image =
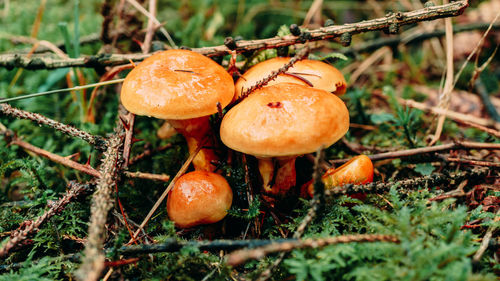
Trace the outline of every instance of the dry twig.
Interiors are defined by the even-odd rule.
[[[22,110],[12,107],[8,104],[2,103],[0,106],[0,112],[6,115],[22,119],[27,119],[35,122],[39,124],[48,126],[71,136],[79,138],[91,144],[96,146],[96,148],[103,149],[106,145],[106,140],[99,136],[95,136],[83,131],[49,118],[37,113],[34,113]]]
[[[468,1],[456,1],[449,4],[431,7],[408,12],[404,12],[392,13],[385,17],[356,23],[330,26],[307,31],[309,41],[315,41],[336,38],[348,32],[352,35],[377,30],[386,30],[393,26],[401,26],[418,22],[432,20],[440,18],[456,16],[462,14],[465,9],[468,5]],[[8,54],[0,55],[0,67],[10,68],[21,67],[28,69],[46,69],[66,67],[99,67],[126,64],[130,61],[141,61],[150,55],[144,54],[116,55],[105,54],[69,59],[62,59],[55,57],[50,57],[45,55],[39,56],[35,55],[30,58],[24,55]],[[290,36],[278,37],[256,40],[242,40],[237,42],[236,49],[237,53],[280,47],[298,44],[304,42],[301,36]],[[206,47],[193,49],[193,51],[209,56],[219,56],[229,54],[231,50],[225,45]]]
[[[470,150],[477,149],[500,150],[500,143],[488,143],[472,142],[464,141],[462,142],[456,142],[445,144],[427,147],[404,150],[399,151],[387,152],[371,155],[367,155],[372,161],[376,161],[381,160],[407,157],[422,154],[443,151],[461,149]],[[328,161],[332,164],[343,164],[351,159],[337,159]]]
[[[287,242],[279,242],[249,250],[248,249],[236,251],[227,256],[227,263],[232,266],[240,265],[250,259],[261,259],[267,255],[277,252],[281,252],[284,253],[289,252],[295,249],[312,248],[317,248],[335,244],[343,243],[366,242],[384,242],[399,243],[399,239],[395,236],[389,235],[367,234],[361,234],[357,235],[346,235],[342,236],[300,240]]]
[[[0,248],[0,257],[3,258],[7,256],[11,250],[24,241],[27,237],[31,235],[44,223],[50,218],[58,214],[63,211],[66,206],[70,203],[77,197],[92,188],[89,187],[93,184],[82,184],[73,182],[69,182],[69,190],[67,190],[66,194],[62,197],[56,202],[48,205],[50,208],[44,214],[40,216],[35,220],[24,221],[21,225],[17,230],[11,232],[11,237],[9,241]]]
[[[455,173],[434,173],[428,176],[425,176],[402,180],[394,182],[377,182],[361,185],[346,184],[340,187],[336,187],[325,191],[326,198],[341,195],[360,193],[381,193],[389,190],[393,187],[397,187],[398,190],[412,190],[421,187],[429,187],[447,183],[447,184],[460,182],[466,179],[470,182],[474,180],[484,178],[491,170],[487,168],[478,168],[468,171],[462,171]]]
[[[111,196],[116,183],[117,163],[120,160],[119,151],[122,145],[118,132],[110,138],[108,149],[106,150],[100,170],[101,176],[97,182],[96,189],[92,199],[91,211],[91,215],[86,246],[84,252],[85,256],[79,269],[75,274],[78,280],[92,281],[98,279],[104,267],[104,259],[103,244],[106,236],[105,227],[109,210],[113,207],[113,200]]]

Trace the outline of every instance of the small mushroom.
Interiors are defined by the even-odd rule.
[[[226,215],[232,204],[233,193],[225,178],[218,174],[205,171],[193,171],[182,176],[177,180],[167,199],[167,210],[169,218],[180,228],[187,228],[199,225],[215,223],[223,219]]]
[[[285,74],[281,74],[266,85],[269,86],[284,82],[300,84],[309,86],[339,95],[343,95],[346,91],[346,80],[340,71],[334,67],[326,63],[320,61],[307,59],[296,62]],[[289,62],[291,58],[287,57],[278,57],[261,62],[248,69],[244,74],[236,83],[236,93],[235,98],[240,97],[244,91],[261,80],[269,76],[272,72],[277,70]]]
[[[298,155],[314,152],[321,147],[327,147],[333,144],[345,134],[349,127],[349,116],[346,106],[340,98],[325,91],[293,83],[282,83],[259,89],[228,111],[221,124],[220,134],[222,142],[231,149],[255,156],[259,159],[259,169],[262,177],[264,190],[268,193],[283,196],[296,184],[295,165],[295,160]]]
[[[374,171],[372,162],[368,156],[364,155],[359,155],[340,166],[341,167],[328,169],[322,177],[322,180],[325,186],[325,189],[330,189],[347,184],[364,184],[372,182],[373,180]],[[305,198],[305,192],[310,197],[312,197],[314,192],[312,181],[305,184],[302,189],[302,194]]]
[[[203,147],[213,147],[214,143],[209,122],[209,116],[217,112],[217,104],[220,103],[222,108],[229,104],[234,95],[234,84],[231,76],[219,65],[210,59],[200,54],[186,50],[169,50],[154,54],[145,60],[131,71],[125,79],[121,93],[121,101],[127,110],[138,115],[145,115],[167,120],[179,133],[183,134],[186,139],[191,154],[204,139],[208,138]],[[218,159],[212,149],[203,148],[193,160],[193,164],[196,170],[214,171],[214,167],[210,162]]]

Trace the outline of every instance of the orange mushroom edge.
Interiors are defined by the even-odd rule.
[[[184,50],[169,50],[156,53],[146,59],[131,71],[126,77],[121,90],[121,102],[127,110],[137,115],[145,115],[167,120],[173,128],[183,135],[186,139],[190,153],[196,150],[197,146],[204,145],[193,161],[194,170],[214,171],[215,167],[212,162],[218,160],[214,150],[216,142],[209,123],[209,116],[217,112],[217,103],[223,108],[230,103],[234,95],[234,81],[224,68],[209,58],[195,52]],[[167,128],[167,135],[174,133],[171,128]]]
[[[344,164],[337,168],[331,168],[327,170],[321,179],[325,186],[326,190],[342,186],[346,184],[366,184],[372,182],[374,174],[373,164],[370,158],[365,155],[359,155],[354,157]],[[301,195],[304,197],[312,197],[314,192],[312,181],[310,181],[302,186],[301,191]]]

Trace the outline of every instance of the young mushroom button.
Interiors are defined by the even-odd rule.
[[[343,95],[346,91],[346,80],[340,71],[334,67],[326,63],[320,61],[307,59],[296,62],[287,72],[278,76],[266,85],[269,86],[285,82],[305,85],[320,89],[339,95]],[[240,97],[243,92],[259,81],[269,76],[272,72],[277,70],[289,62],[291,58],[287,57],[279,57],[261,62],[247,70],[244,74],[236,83],[235,87],[236,91],[235,98]]]
[[[226,215],[232,204],[233,193],[225,178],[218,174],[204,171],[195,171],[186,174],[179,178],[175,183],[174,187],[169,194],[167,201],[167,210],[169,218],[180,228],[186,228],[204,224],[209,224],[217,222],[223,219]]]
[[[237,105],[227,112],[222,122],[220,132],[222,142],[231,149],[255,156],[259,159],[259,169],[262,177],[264,191],[271,194],[283,196],[296,184],[295,163],[295,158],[300,155],[313,152],[322,147],[328,147],[341,138],[347,131],[349,127],[349,116],[345,104],[336,96],[326,91],[292,83],[281,83],[257,90]]]
[[[126,77],[121,92],[121,102],[128,111],[138,115],[144,115],[168,120],[173,127],[187,139],[190,154],[205,140],[204,147],[213,147],[213,137],[209,123],[209,116],[217,112],[217,104],[220,103],[223,109],[234,97],[234,84],[231,76],[219,65],[210,59],[200,54],[186,50],[169,50],[154,54],[135,67]],[[203,148],[195,158],[193,164],[196,170],[204,170],[213,171],[212,161],[217,159],[213,150]]]

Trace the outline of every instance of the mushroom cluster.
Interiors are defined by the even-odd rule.
[[[212,223],[222,220],[231,206],[233,195],[231,188],[224,177],[214,172],[213,162],[218,158],[213,149],[217,143],[209,122],[209,116],[240,98],[243,92],[289,62],[291,58],[276,58],[258,64],[249,69],[235,84],[224,68],[205,56],[186,50],[170,50],[154,54],[133,69],[125,79],[121,93],[121,100],[126,109],[135,114],[150,116],[168,120],[157,135],[167,137],[173,134],[173,128],[185,137],[190,153],[194,152],[199,146],[203,147],[193,160],[194,171],[184,175],[177,180],[167,199],[167,209],[169,217],[179,227],[183,228]],[[295,157],[332,145],[346,133],[349,127],[349,114],[344,102],[336,96],[346,93],[346,83],[342,74],[335,68],[320,61],[302,60],[265,86],[255,91],[228,111],[221,122],[220,133],[221,141],[231,149],[254,156],[258,159],[258,169],[261,176],[263,192],[279,197],[287,196],[296,183]],[[332,179],[328,172],[323,178]]]

